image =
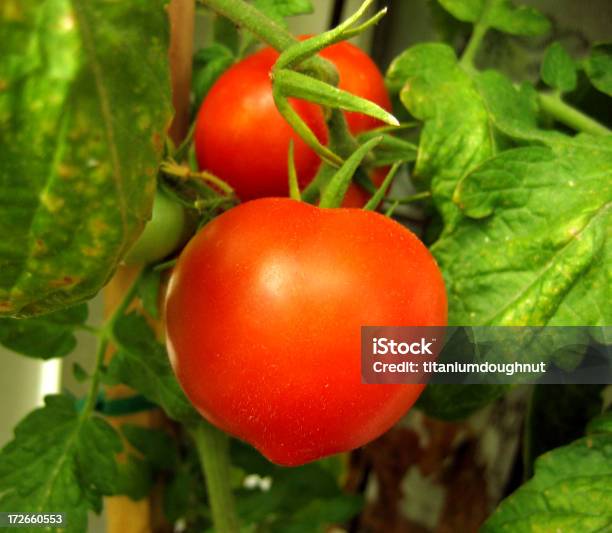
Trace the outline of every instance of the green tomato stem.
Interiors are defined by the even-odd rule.
[[[198,0],[203,4],[232,21],[237,25],[248,30],[261,40],[281,52],[299,41],[287,30],[276,22],[268,17],[252,5],[243,0]],[[304,64],[304,68],[310,68],[325,81],[337,81],[338,77],[335,67],[329,62],[317,56],[307,60]]]
[[[400,205],[404,205],[416,202],[421,200],[426,199],[431,197],[431,191],[424,191],[400,198],[390,198],[389,201],[396,202]]]
[[[289,184],[289,188],[290,198],[295,199],[293,200],[301,201],[301,195],[299,187],[297,172],[295,164],[294,153],[294,144],[291,139],[289,146],[288,155],[288,166]]]
[[[261,40],[267,43],[279,51],[286,49],[297,41],[285,28],[273,20],[269,18],[255,7],[243,0],[201,0],[202,3],[211,9],[227,18],[239,26],[247,29]]]
[[[365,0],[356,12],[338,26],[330,30],[300,42],[286,50],[282,53],[275,66],[275,70],[277,70],[295,67],[318,52],[331,45],[346,39],[346,35],[352,25],[356,23],[365,13],[374,0]],[[376,19],[374,23],[376,22],[386,13],[386,9],[370,20]]]
[[[214,531],[218,533],[236,533],[240,530],[235,508],[230,482],[229,439],[227,435],[203,419],[197,426],[191,429],[191,434],[195,442],[206,484],[214,525]]]
[[[274,84],[273,89],[273,96],[276,106],[281,114],[307,145],[320,156],[322,160],[331,165],[337,167],[344,163],[342,159],[328,148],[319,142],[316,136],[305,123],[297,112],[292,107],[286,97],[282,94],[281,89],[278,85]]]
[[[361,146],[349,157],[335,174],[331,178],[321,195],[319,207],[324,208],[335,208],[340,206],[351,182],[354,174],[368,153],[380,143],[381,138],[375,138],[368,141]]]
[[[345,115],[341,110],[336,108],[331,110],[327,123],[329,127],[329,145],[331,149],[341,157],[345,159],[349,157],[355,150],[359,148],[360,144],[351,134],[349,130]],[[374,160],[366,156],[365,161],[370,162]],[[371,138],[377,137],[373,135]],[[370,139],[365,139],[364,142]]]
[[[192,171],[189,167],[166,161],[161,164],[160,169],[162,173],[184,180],[199,180],[208,185],[211,185],[217,188],[228,197],[233,196],[234,192],[233,188],[227,183],[211,173],[207,171]]]
[[[483,40],[489,29],[487,25],[479,23],[477,23],[474,27],[473,31],[461,57],[460,64],[468,70],[474,70],[475,66],[474,65],[475,58],[479,50]]]
[[[85,404],[80,416],[81,420],[88,418],[91,414],[95,406],[101,381],[101,370],[109,341],[108,335],[102,334],[99,338],[95,361],[95,366]]]
[[[370,199],[363,208],[363,210],[376,210],[378,206],[382,201],[394,178],[397,172],[401,165],[399,162],[394,164],[387,174],[382,184],[375,192]]]
[[[542,110],[556,120],[577,131],[588,133],[595,135],[611,135],[612,131],[594,119],[590,117],[563,101],[559,94],[553,93],[539,93],[539,102]]]
[[[85,404],[80,416],[82,421],[90,416],[94,408],[96,403],[101,382],[101,373],[105,355],[110,341],[112,338],[112,331],[115,323],[125,312],[135,297],[141,274],[139,275],[125,294],[120,304],[106,321],[102,327],[95,331],[99,338],[98,343],[95,360],[95,366],[92,375],[92,379],[86,399]]]

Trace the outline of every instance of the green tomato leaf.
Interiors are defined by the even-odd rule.
[[[476,385],[454,384],[431,384],[426,387],[417,402],[416,406],[421,409],[429,416],[439,419],[449,421],[461,420],[501,397],[512,388],[508,385]]]
[[[596,417],[590,421],[587,427],[587,434],[596,434],[603,433],[612,434],[612,411],[609,411]]]
[[[198,50],[195,54],[193,60],[193,68],[192,85],[194,96],[194,104],[196,111],[210,89],[223,72],[229,68],[233,63],[235,59],[232,50],[221,44],[214,42],[211,46]]]
[[[612,97],[612,43],[595,45],[585,63],[585,71],[591,82],[598,90]]]
[[[535,458],[552,449],[568,444],[584,435],[586,426],[593,417],[602,411],[602,392],[605,385],[536,385],[532,390],[531,405],[526,423],[527,427],[524,433],[525,442],[523,448],[525,455],[523,461],[527,468],[531,469],[532,463]]]
[[[123,383],[133,388],[150,401],[160,405],[169,416],[175,420],[186,423],[196,421],[200,418],[187,399],[180,387],[170,366],[169,360],[164,346],[158,342],[153,331],[144,318],[136,313],[131,313],[119,319],[116,323],[114,329],[114,342],[117,348],[117,352],[112,358],[107,371],[107,378],[109,383]]]
[[[612,494],[612,433],[596,433],[581,439],[567,446],[558,448],[543,455],[536,461],[534,477],[501,503],[496,512],[487,520],[481,531],[485,533],[511,532],[516,533],[539,531],[579,531],[583,533],[607,531],[612,527],[612,506],[610,506],[610,494]]]
[[[26,356],[43,359],[48,359],[65,356],[72,352],[76,345],[75,329],[79,326],[84,324],[88,315],[88,309],[86,304],[81,304],[76,306],[40,316],[25,319],[7,318],[0,318],[0,343],[8,349]]]
[[[238,54],[240,50],[240,46],[241,42],[240,35],[238,28],[231,20],[223,16],[213,12],[213,38],[214,42],[227,48],[234,55]]]
[[[559,42],[555,42],[547,48],[543,61],[540,74],[542,81],[552,88],[564,92],[571,92],[576,88],[577,82],[577,70],[574,61],[564,48]]]
[[[0,451],[0,510],[4,512],[19,510],[23,512],[67,513],[67,527],[61,531],[72,532],[86,531],[88,509],[100,511],[102,495],[114,494],[117,487],[117,470],[115,456],[122,448],[120,438],[113,428],[99,417],[80,419],[74,400],[66,396],[46,396],[45,406],[32,412],[15,427],[15,438]],[[25,531],[39,531],[35,527]]]
[[[142,303],[145,312],[154,319],[159,319],[159,293],[161,285],[161,272],[153,269],[149,267],[139,278],[137,288],[137,293]]]
[[[4,238],[0,251],[0,314],[27,316],[44,313],[89,299],[107,282],[119,261],[150,216],[164,133],[171,115],[167,58],[167,17],[164,0],[121,2],[72,0],[42,1],[5,0],[0,8],[0,161],[0,232]]]
[[[549,146],[519,148],[507,151],[487,161],[463,179],[453,198],[465,216],[455,226],[446,230],[432,249],[444,273],[447,285],[451,324],[532,325],[604,325],[612,322],[609,228],[612,222],[610,211],[612,196],[612,140],[580,134],[576,139],[562,136],[550,139]]]
[[[231,439],[231,452],[232,464],[240,468],[247,475],[257,475],[269,481],[269,491],[258,488],[239,490],[236,502],[239,515],[243,524],[269,524],[269,530],[275,532],[287,531],[302,532],[325,531],[330,524],[344,522],[359,512],[363,504],[362,498],[344,493],[337,482],[342,476],[337,474],[342,467],[342,461],[338,456],[290,469],[277,466],[269,462],[258,452],[250,446],[235,439]]]
[[[393,61],[387,74],[387,79],[391,88],[401,88],[400,99],[411,114],[425,123],[422,131],[413,178],[424,186],[431,186],[434,201],[447,222],[455,218],[457,210],[451,200],[457,183],[463,174],[494,153],[496,149],[496,141],[486,108],[470,76],[459,66],[454,51],[449,46],[435,43],[417,45],[409,49]]]
[[[154,480],[153,473],[151,467],[146,461],[129,454],[126,461],[119,463],[118,467],[117,494],[121,494],[126,495],[135,501],[144,498],[150,493]]]
[[[533,7],[523,6],[515,6],[511,0],[438,0],[439,4],[455,17],[461,21],[484,25],[512,35],[523,35],[527,36],[540,35],[550,30],[550,23],[546,17]]]
[[[434,202],[447,225],[452,224],[460,215],[452,200],[455,189],[462,176],[508,145],[507,138],[528,138],[536,134],[537,97],[528,85],[518,89],[502,74],[492,71],[474,74],[466,72],[460,65],[452,48],[444,44],[428,43],[414,46],[396,58],[387,72],[387,82],[392,90],[400,90],[400,99],[412,115],[424,122],[413,178],[423,188],[431,187]]]
[[[77,362],[73,362],[72,367],[72,373],[74,378],[78,383],[82,383],[89,379],[90,377],[86,370]]]
[[[508,79],[500,73],[495,71],[487,71],[475,75],[474,80],[478,91],[489,114],[489,118],[497,131],[507,138],[524,141],[536,141],[548,139],[552,134],[537,128],[537,116],[539,109],[537,92],[532,85],[527,83],[522,85],[517,89]],[[497,138],[501,148],[506,147],[507,143],[502,142]]]
[[[313,529],[313,524],[319,524],[318,531],[326,531],[330,524],[336,524],[345,522],[360,512],[363,506],[363,498],[357,495],[351,495],[346,494],[325,499],[321,498],[313,499],[286,520],[272,528],[272,531],[280,533],[312,533]]]
[[[175,441],[166,431],[128,424],[121,425],[121,431],[131,445],[141,453],[146,460],[154,467],[159,470],[173,470],[178,463],[179,455],[178,447]]]

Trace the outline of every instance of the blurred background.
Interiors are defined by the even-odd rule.
[[[612,38],[612,0],[522,0],[523,4],[533,5],[545,13],[553,23],[553,34],[541,39],[522,39],[489,32],[481,61],[483,65],[494,64],[515,79],[537,79],[540,54],[548,41],[560,40],[576,58],[587,49],[590,43]],[[443,496],[414,471],[404,468],[407,461],[419,460],[400,451],[408,448],[426,423],[417,412],[413,412],[398,429],[386,436],[389,444],[387,465],[382,457],[374,458],[374,462],[379,461],[378,485],[366,487],[375,502],[365,514],[365,520],[370,520],[373,528],[380,519],[388,521],[376,531],[400,531],[398,524],[411,524],[410,531],[454,531],[450,523],[446,529],[437,527]],[[90,367],[95,348],[95,340],[86,334],[80,334],[78,349],[65,360],[41,362],[12,354],[0,347],[0,446],[11,440],[15,424],[35,406],[41,405],[43,396],[66,388],[78,396],[83,393],[82,387],[73,377],[72,366],[76,361],[85,368]],[[358,38],[356,43],[370,53],[384,71],[394,56],[413,43],[445,39],[461,49],[469,35],[469,26],[453,20],[432,0],[377,0],[375,10],[388,5],[388,14],[377,27]],[[490,468],[476,467],[474,475],[480,479],[485,491],[491,496],[512,475],[510,459],[518,443],[517,420],[512,418],[514,410],[494,405],[466,423],[434,433],[449,442],[438,443],[438,454],[450,453],[458,444],[465,447],[465,466],[470,464],[469,452],[491,454]],[[313,0],[315,13],[290,20],[290,29],[296,34],[320,32],[335,25],[358,7],[362,0]],[[479,494],[467,493],[457,504],[455,512],[473,514],[476,522],[484,504]],[[196,49],[206,44],[212,16],[202,11],[198,15],[196,26]],[[570,98],[580,99],[586,109],[600,106],[598,93],[583,94],[580,88]],[[90,303],[90,323],[97,324],[102,321],[102,300],[99,296]],[[90,520],[90,530],[95,533],[105,531],[104,517]],[[385,498],[391,502],[401,497],[405,504],[393,509],[385,509]],[[471,431],[480,444],[475,448],[474,441],[458,438],[461,433]],[[521,395],[517,394],[502,401],[522,405]],[[402,470],[402,478],[394,479],[393,468]],[[402,438],[405,446],[397,448],[393,441]],[[505,420],[494,418],[503,411]]]

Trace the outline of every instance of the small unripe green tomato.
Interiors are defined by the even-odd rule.
[[[151,219],[146,225],[143,232],[124,258],[124,263],[129,265],[154,263],[166,257],[178,248],[185,241],[185,231],[187,223],[185,211],[180,204],[170,199],[165,193],[158,191],[155,197]]]

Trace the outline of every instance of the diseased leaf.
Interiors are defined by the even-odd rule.
[[[401,100],[411,114],[425,123],[421,135],[414,175],[424,186],[430,184],[434,201],[448,224],[456,215],[456,207],[450,202],[456,185],[461,176],[475,165],[487,158],[495,151],[495,141],[484,105],[470,77],[458,64],[454,51],[449,46],[442,44],[423,44],[412,47],[395,59],[391,65],[387,77],[391,86],[402,87],[400,95]]]
[[[550,30],[550,21],[535,8],[522,5],[517,6],[510,0],[437,0],[441,5],[456,18],[465,22],[479,23],[513,35],[540,35]]]
[[[507,138],[529,139],[543,136],[536,124],[537,96],[531,86],[525,85],[518,89],[503,75],[494,71],[475,73],[465,71],[460,65],[452,48],[444,44],[428,43],[413,46],[394,60],[387,73],[386,79],[391,91],[400,91],[400,99],[412,115],[424,122],[413,178],[423,186],[431,188],[434,202],[442,214],[446,225],[450,225],[459,214],[452,200],[456,185],[463,175],[508,145]]]
[[[556,89],[562,92],[571,92],[576,88],[577,80],[577,71],[575,63],[571,57],[559,42],[555,42],[550,45],[546,51],[541,68],[541,78],[551,88]]]
[[[611,227],[610,204],[612,197],[612,140],[580,134],[577,138],[559,136],[550,140],[549,146],[519,148],[507,151],[487,161],[463,179],[453,198],[465,216],[431,248],[444,272],[447,285],[451,324],[532,325],[606,325],[612,320],[609,228]]]
[[[612,528],[612,507],[609,502],[612,491],[612,433],[596,433],[581,439],[567,446],[558,448],[543,455],[536,461],[534,477],[501,503],[497,510],[487,521],[481,530],[484,533],[510,532],[517,533],[540,531],[578,531],[585,533],[607,531]]]
[[[124,2],[69,0],[4,0],[0,6],[0,173],[0,234],[4,235],[0,250],[0,314],[26,316],[44,313],[89,299],[108,281],[120,259],[138,235],[150,215],[155,188],[156,170],[163,145],[163,136],[171,115],[167,58],[167,17],[164,0],[139,0]]]
[[[67,513],[67,527],[61,531],[79,533],[86,530],[88,509],[100,511],[102,495],[112,494],[116,491],[117,472],[115,456],[122,448],[119,436],[106,422],[96,416],[80,420],[74,401],[69,396],[46,396],[45,406],[32,412],[16,426],[14,439],[5,446],[0,453],[0,512],[13,512],[17,509],[23,512]],[[27,528],[22,531],[37,532],[39,528]]]
[[[76,345],[75,329],[79,326],[84,324],[88,315],[88,309],[86,303],[48,314],[25,319],[7,318],[0,318],[0,343],[10,350],[31,357],[45,359],[65,356],[72,352]]]
[[[414,175],[414,179],[425,187],[430,186],[434,200],[446,223],[450,224],[458,214],[452,199],[457,183],[463,175],[497,151],[499,140],[496,135],[496,121],[508,120],[521,123],[534,122],[529,101],[504,78],[499,74],[478,75],[475,80],[459,64],[452,48],[444,44],[430,43],[413,46],[394,60],[387,73],[387,81],[392,91],[401,89],[400,96],[401,100],[411,114],[425,123],[421,135]],[[493,76],[498,95],[502,100],[496,104],[500,112],[495,114],[490,111],[486,92],[480,86],[479,80],[487,80]],[[510,107],[513,111],[510,119],[504,119],[502,113]]]
[[[589,58],[585,61],[585,71],[591,82],[598,90],[612,97],[612,43],[595,45],[591,51]]]
[[[123,383],[133,388],[149,400],[161,406],[168,415],[175,420],[185,423],[197,421],[200,417],[190,404],[180,387],[171,368],[166,351],[164,346],[158,342],[153,331],[142,316],[134,313],[121,317],[116,323],[114,330],[114,340],[117,350],[110,363],[107,372],[107,378],[109,382]]]

